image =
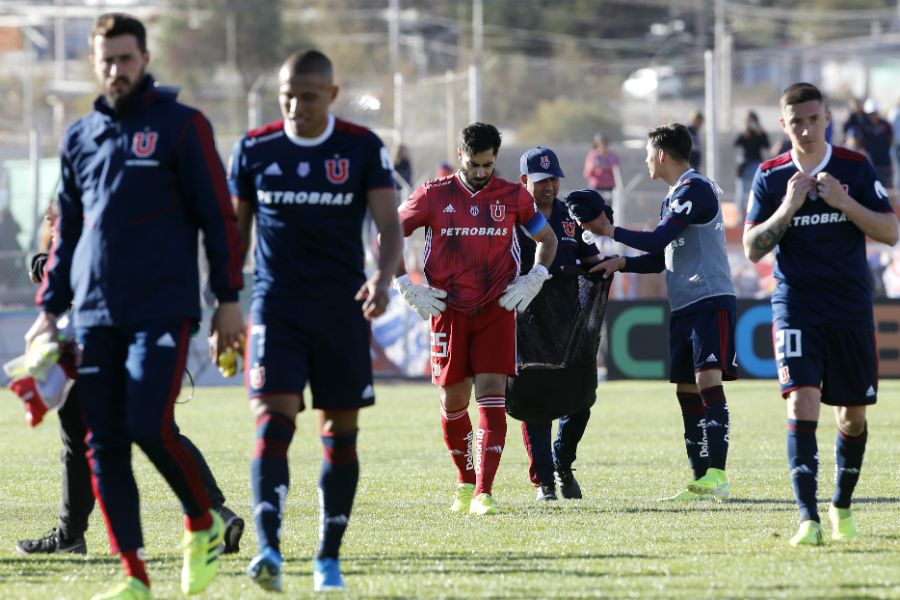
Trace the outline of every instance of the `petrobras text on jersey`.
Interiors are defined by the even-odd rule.
[[[262,204],[299,204],[322,205],[343,206],[350,205],[353,200],[353,193],[343,193],[333,194],[329,192],[307,191],[257,190],[257,195],[258,201]]]
[[[799,216],[794,216],[791,225],[793,227],[837,223],[847,222],[847,217],[844,213],[838,212],[825,213]]]
[[[510,230],[506,227],[501,228],[499,227],[450,227],[448,228],[441,228],[440,233],[443,236],[507,236]]]

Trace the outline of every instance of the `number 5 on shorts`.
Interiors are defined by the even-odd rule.
[[[431,332],[431,351],[432,357],[448,357],[448,350],[446,338],[448,334],[445,332]]]

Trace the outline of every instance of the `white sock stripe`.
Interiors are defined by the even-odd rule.
[[[477,403],[480,408],[505,408],[506,402],[505,398],[501,397],[502,398],[495,398],[480,400]]]
[[[442,407],[440,410],[441,416],[450,421],[460,419],[468,414],[468,409],[466,408],[461,409],[455,412],[448,412]]]
[[[506,397],[503,395],[499,395],[495,396],[483,396],[476,399],[477,404],[482,404],[486,402],[495,401],[501,401],[505,403]]]

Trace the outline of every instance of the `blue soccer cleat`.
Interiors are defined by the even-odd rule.
[[[338,591],[345,590],[346,586],[340,570],[340,563],[338,559],[334,558],[322,558],[313,560],[313,569],[314,591]]]
[[[257,583],[263,589],[269,591],[282,592],[282,587],[281,570],[283,559],[279,553],[270,547],[266,547],[255,557],[251,561],[247,570],[247,575]]]

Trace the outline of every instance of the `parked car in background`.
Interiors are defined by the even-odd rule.
[[[682,81],[671,66],[656,66],[638,69],[629,75],[622,85],[622,89],[626,96],[639,100],[654,100],[662,98],[676,98],[682,95]]]

